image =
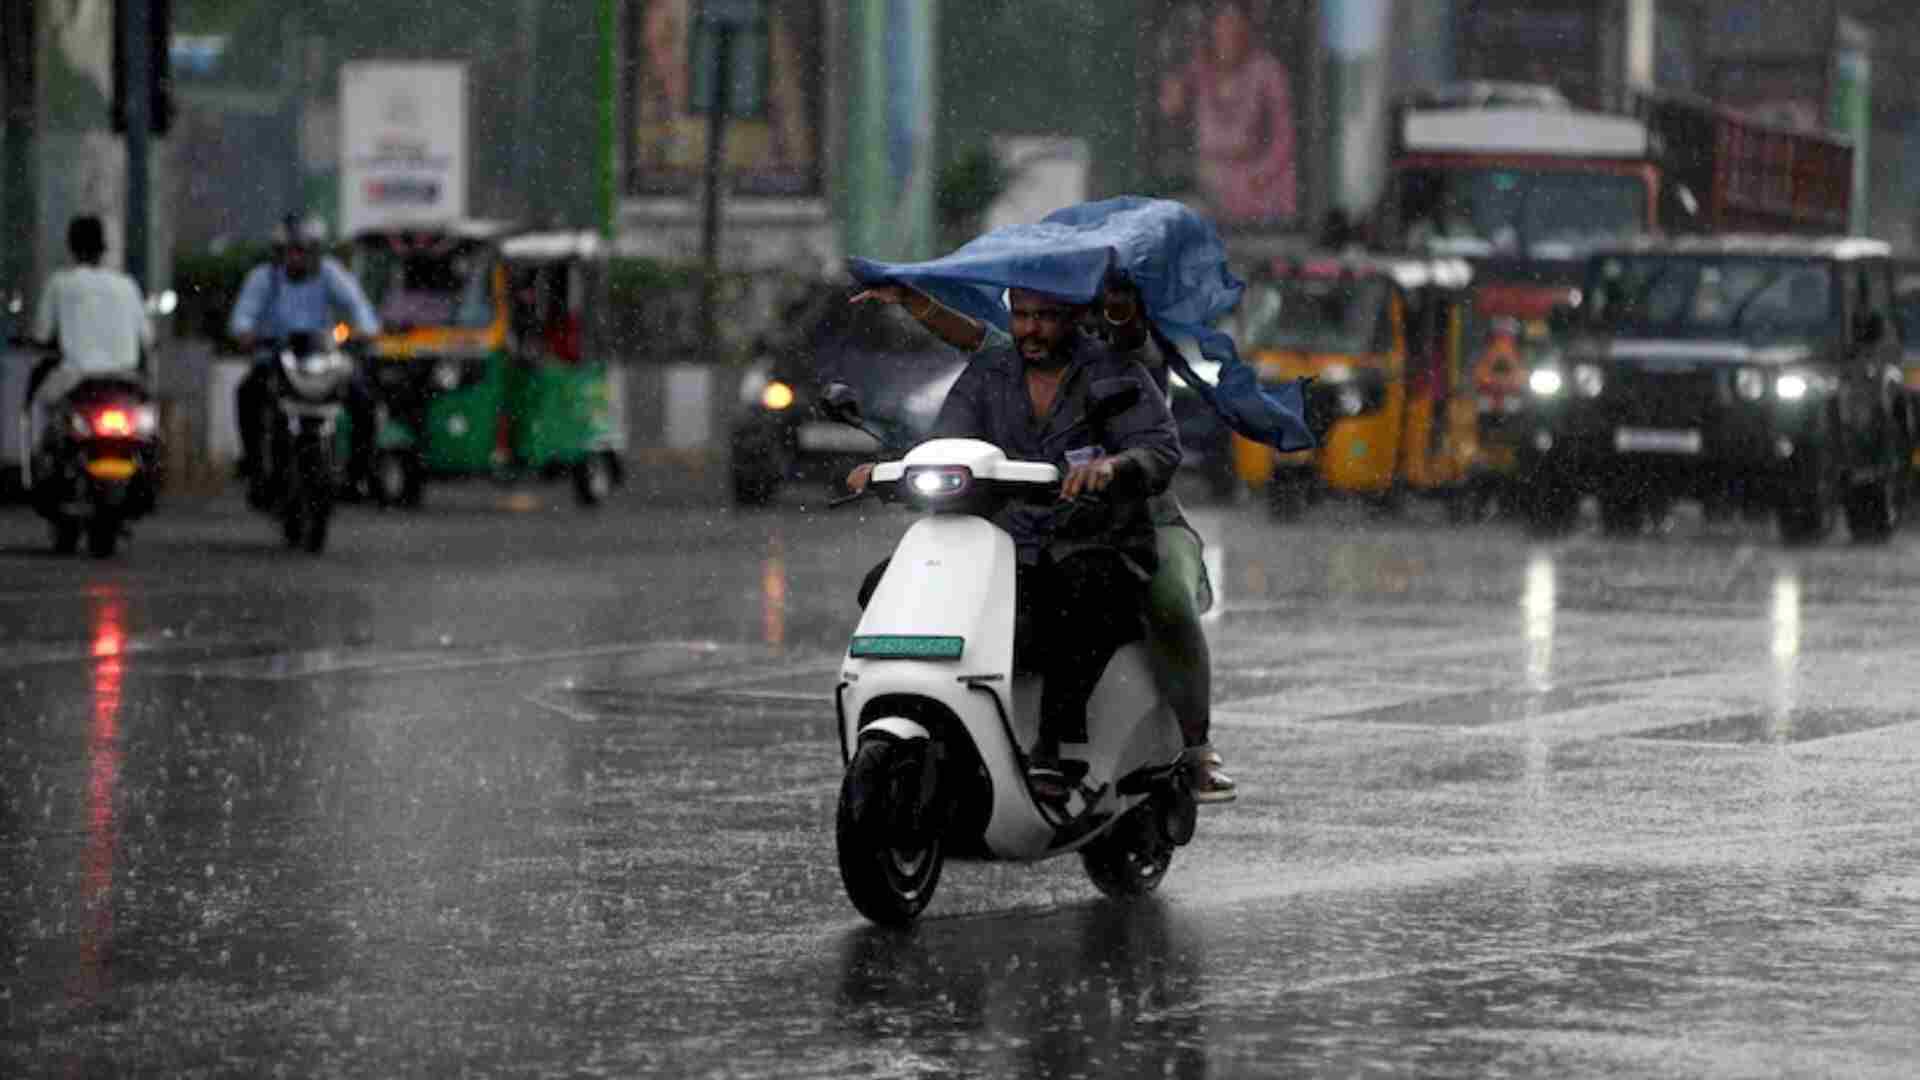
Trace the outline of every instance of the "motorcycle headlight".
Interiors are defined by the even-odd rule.
[[[1582,397],[1591,398],[1598,397],[1603,390],[1605,381],[1602,369],[1596,364],[1583,363],[1575,365],[1572,371],[1572,379],[1575,389]]]
[[[1561,393],[1565,384],[1564,378],[1559,370],[1552,368],[1539,368],[1530,373],[1528,382],[1530,390],[1538,397],[1555,397]]]
[[[760,404],[769,411],[783,411],[791,407],[797,398],[792,387],[786,383],[778,380],[772,380],[767,383],[760,395]]]
[[[456,389],[460,385],[461,373],[460,365],[456,362],[451,360],[439,360],[433,368],[432,378],[434,385],[441,390],[448,391]]]
[[[1766,393],[1766,378],[1762,372],[1753,368],[1741,368],[1736,371],[1734,378],[1734,388],[1738,397],[1747,401],[1759,401]]]

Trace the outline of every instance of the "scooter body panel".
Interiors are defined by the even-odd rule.
[[[881,658],[849,654],[843,665],[841,699],[842,745],[849,758],[858,748],[863,718],[877,722],[889,713],[865,716],[869,702],[900,696],[929,699],[956,718],[977,751],[991,783],[991,810],[981,840],[986,853],[1005,860],[1035,860],[1070,851],[1094,838],[1145,794],[1120,794],[1117,781],[1137,770],[1170,764],[1181,750],[1176,726],[1152,678],[1142,644],[1126,644],[1110,662],[1089,703],[1089,743],[1065,745],[1066,756],[1088,762],[1088,774],[1070,817],[1048,816],[1033,799],[1025,778],[1026,751],[1037,739],[1041,679],[1013,669],[1017,551],[1010,536],[989,521],[972,515],[940,514],[921,518],[903,536],[859,623],[855,638],[962,638],[959,659]]]

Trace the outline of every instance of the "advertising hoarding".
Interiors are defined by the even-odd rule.
[[[734,116],[726,126],[723,167],[727,189],[738,195],[808,196],[820,193],[821,3],[817,0],[766,0],[733,34],[733,80],[749,79],[756,85],[734,88]],[[711,44],[694,26],[702,7],[694,0],[625,0],[627,34],[623,98],[626,193],[631,196],[690,196],[697,193],[706,161],[707,121],[702,104],[706,76],[696,69],[711,53]]]
[[[341,229],[348,235],[369,229],[450,222],[466,216],[468,160],[467,74],[465,64],[442,62],[356,62],[343,65],[341,73]]]
[[[1320,39],[1313,5],[1305,0],[1188,0],[1148,6],[1142,59],[1148,70],[1140,112],[1147,170],[1160,192],[1187,201],[1220,223],[1232,226],[1286,226],[1296,224],[1306,204],[1301,188],[1303,74],[1308,53]]]

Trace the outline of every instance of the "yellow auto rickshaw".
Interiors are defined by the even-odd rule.
[[[1466,340],[1472,312],[1471,268],[1462,260],[1342,255],[1278,260],[1251,281],[1242,303],[1237,346],[1266,383],[1312,377],[1306,397],[1308,420],[1322,443],[1312,450],[1284,454],[1244,439],[1235,439],[1236,468],[1249,487],[1266,492],[1270,509],[1279,518],[1295,517],[1316,499],[1331,495],[1361,496],[1381,508],[1395,509],[1410,492],[1451,497],[1463,493],[1477,452],[1478,417]]]

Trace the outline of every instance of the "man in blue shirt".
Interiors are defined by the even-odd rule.
[[[336,316],[345,319],[356,336],[364,340],[380,332],[380,322],[363,289],[344,265],[319,251],[319,236],[295,215],[288,215],[275,232],[275,258],[250,270],[230,317],[229,336],[244,351],[300,332],[329,338]],[[272,358],[259,357],[235,390],[235,406],[242,446],[241,474],[252,478],[251,494],[262,494],[261,445],[271,407]],[[372,395],[364,380],[357,376],[350,385],[347,403],[353,442],[347,473],[350,491],[359,492],[372,458],[376,422]]]

